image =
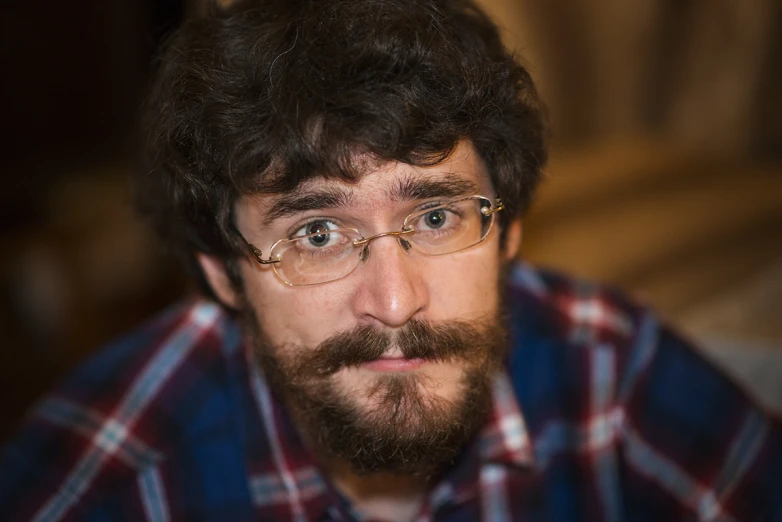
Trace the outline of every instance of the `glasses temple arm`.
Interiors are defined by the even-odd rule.
[[[272,259],[271,256],[268,259],[264,260],[262,256],[263,256],[262,251],[247,241],[244,237],[232,223],[230,226],[234,233],[240,238],[247,249],[250,252],[257,262],[263,265],[280,263],[281,261],[278,259]]]
[[[497,198],[493,207],[481,207],[481,213],[485,216],[489,216],[498,212],[504,209],[504,204],[501,199]]]

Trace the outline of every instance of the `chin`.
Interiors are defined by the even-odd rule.
[[[341,382],[321,383],[316,393],[299,398],[298,411],[305,414],[301,419],[306,425],[311,440],[320,441],[316,449],[326,458],[343,460],[358,474],[382,473],[424,475],[435,474],[454,461],[484,420],[490,404],[489,386],[485,375],[471,374],[458,367],[458,372],[446,371],[445,367],[433,372],[421,370],[413,372],[368,375],[361,371]]]

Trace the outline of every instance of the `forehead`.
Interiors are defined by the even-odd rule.
[[[320,177],[316,177],[303,182],[292,191],[281,194],[259,194],[242,197],[236,207],[245,207],[267,225],[275,220],[309,210],[330,208],[364,206],[377,209],[390,204],[442,197],[454,197],[478,194],[493,198],[494,190],[485,165],[469,142],[461,142],[448,157],[439,163],[429,166],[416,166],[394,161],[384,162],[366,162],[367,167],[359,178],[353,181]]]

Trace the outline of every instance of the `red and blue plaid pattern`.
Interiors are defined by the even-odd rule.
[[[685,342],[657,323],[653,315],[612,292],[519,265],[512,270],[507,296],[513,345],[506,370],[495,378],[492,410],[484,428],[428,495],[418,521],[673,521],[782,521],[782,436],[779,421],[759,410],[727,379],[698,356]],[[296,434],[287,414],[249,359],[239,326],[215,304],[195,299],[166,312],[134,334],[93,357],[36,408],[18,434],[5,449],[0,460],[0,518],[8,520],[62,521],[285,520],[361,520],[348,503],[331,487]]]

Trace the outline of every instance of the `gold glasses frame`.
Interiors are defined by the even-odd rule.
[[[401,230],[380,233],[364,238],[357,229],[348,227],[336,229],[328,232],[341,232],[348,231],[360,237],[352,241],[352,246],[357,248],[364,247],[359,253],[359,261],[369,259],[369,246],[371,242],[377,239],[388,236],[397,238],[405,251],[410,250],[410,243],[404,240],[405,236],[415,233],[416,228],[408,224],[408,220],[431,211],[471,199],[483,200],[489,202],[488,206],[480,207],[480,213],[487,217],[492,216],[505,208],[501,198],[496,198],[493,205],[490,198],[480,195],[472,195],[455,199],[434,207],[411,213],[405,217]],[[257,262],[262,265],[271,265],[278,278],[285,284],[289,286],[312,286],[332,282],[345,277],[354,271],[355,267],[345,274],[334,279],[317,283],[293,283],[289,281],[275,267],[283,261],[279,258],[272,258],[271,252],[280,244],[296,242],[320,234],[316,233],[290,238],[282,238],[273,243],[269,251],[269,257],[264,260],[262,251],[246,240],[242,234],[233,226],[235,233],[239,236],[250,253]],[[483,242],[490,233],[494,223],[493,218],[486,232],[479,241],[463,248],[441,254],[428,254],[421,251],[421,255],[432,257],[447,255],[465,250]]]

